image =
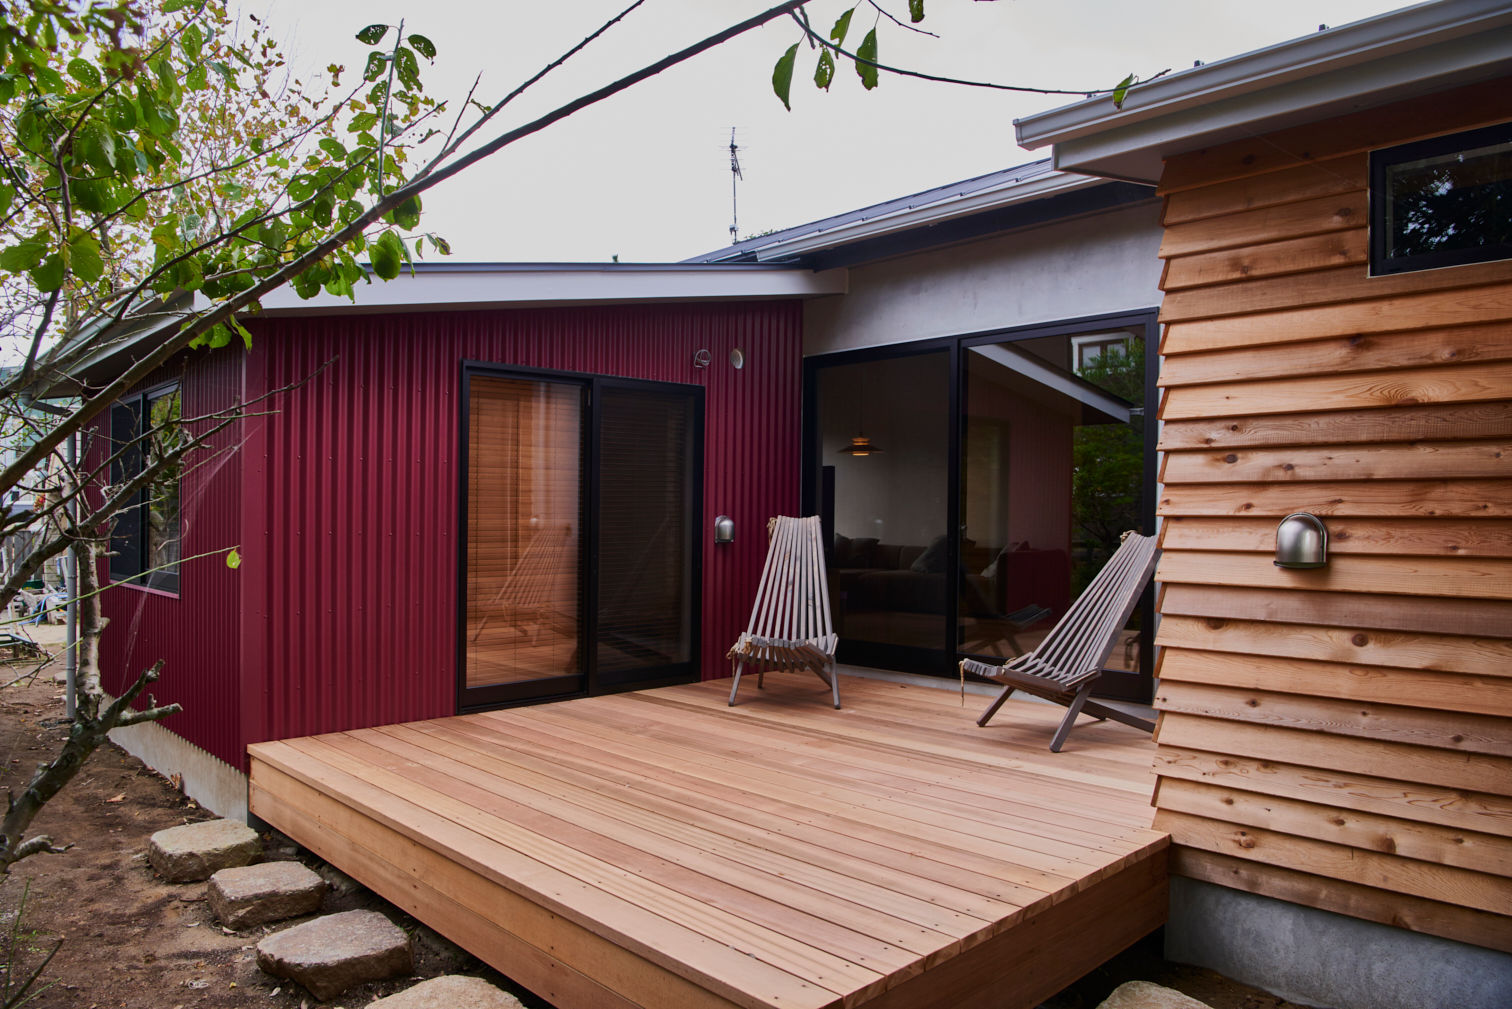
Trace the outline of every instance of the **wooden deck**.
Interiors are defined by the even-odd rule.
[[[904,1007],[1033,1006],[1164,922],[1168,836],[1150,829],[1153,743],[1133,728],[1084,720],[1060,755],[1045,749],[1062,709],[1011,701],[988,729],[972,724],[986,699],[939,689],[844,677],[839,712],[817,678],[769,675],[765,692],[744,686],[741,705],[726,708],[729,680],[254,745],[251,749],[251,811],[561,1009],[580,1007]]]

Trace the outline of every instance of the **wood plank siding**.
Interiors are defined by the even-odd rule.
[[[1173,872],[1245,891],[1512,952],[1512,261],[1369,277],[1367,151],[1507,120],[1509,78],[1452,92],[1178,156],[1166,164],[1161,376],[1163,557],[1157,575],[1162,616],[1155,827],[1173,835]],[[1329,524],[1331,563],[1319,571],[1282,570],[1271,564],[1276,521],[1297,510],[1314,511]]]
[[[1082,725],[1064,754],[1046,751],[1059,709],[1013,701],[988,730],[972,725],[981,698],[964,708],[954,691],[846,677],[843,711],[830,709],[826,688],[808,675],[773,674],[729,708],[727,680],[259,744],[251,747],[251,809],[258,815],[561,1009],[807,1006],[906,1009],[1033,1006],[1165,922],[1168,837],[1149,828],[1153,745],[1146,735],[1112,723]]]

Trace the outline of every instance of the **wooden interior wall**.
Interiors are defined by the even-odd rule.
[[[1512,952],[1512,261],[1370,278],[1367,271],[1367,150],[1507,120],[1509,78],[1184,155],[1168,161],[1164,175],[1162,438],[1161,658],[1155,826],[1174,836],[1173,872],[1281,899]],[[1272,565],[1276,522],[1299,509],[1324,516],[1330,535],[1330,564],[1317,571],[1285,571]]]

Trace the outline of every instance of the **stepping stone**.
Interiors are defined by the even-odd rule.
[[[318,912],[328,886],[317,873],[296,861],[278,861],[221,869],[211,876],[207,890],[208,904],[215,917],[226,927],[239,930]]]
[[[1175,990],[1146,981],[1130,981],[1119,986],[1096,1009],[1211,1009],[1207,1004]]]
[[[164,829],[153,834],[149,839],[148,854],[150,864],[164,880],[171,882],[192,882],[206,879],[220,869],[247,865],[261,857],[261,844],[256,832],[242,823],[230,820],[212,820]]]
[[[375,911],[355,910],[321,917],[268,936],[257,945],[257,966],[275,977],[290,979],[304,986],[320,1001],[327,1001],[353,985],[410,974],[414,968],[410,938],[383,915]]]
[[[524,1009],[523,1004],[514,996],[479,978],[459,975],[447,975],[425,981],[397,994],[370,1003],[367,1009]]]

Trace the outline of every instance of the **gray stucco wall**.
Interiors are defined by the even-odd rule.
[[[1006,235],[851,268],[849,294],[811,300],[806,305],[804,354],[811,355],[1147,308],[1160,304],[1160,203],[1152,201],[1069,221],[1019,230]]]

